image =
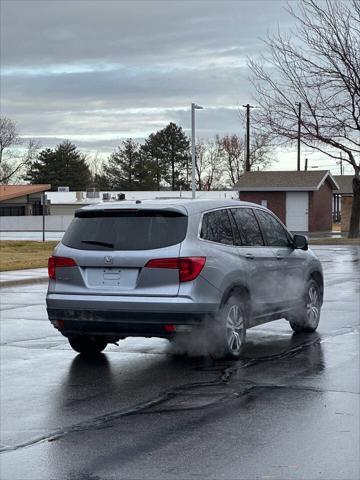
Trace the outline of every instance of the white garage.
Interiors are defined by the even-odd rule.
[[[265,171],[263,172],[247,172],[242,175],[239,182],[234,186],[238,189],[240,200],[248,201],[266,206],[278,216],[290,231],[303,232],[332,231],[332,204],[333,192],[339,188],[330,171]]]

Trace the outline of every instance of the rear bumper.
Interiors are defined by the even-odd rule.
[[[218,305],[214,304],[195,303],[190,299],[183,297],[135,297],[104,296],[100,297],[77,295],[70,295],[48,294],[47,299],[47,309],[49,320],[64,336],[83,335],[102,335],[119,338],[129,336],[151,336],[168,338],[178,331],[190,330],[192,326],[198,325],[205,317],[214,315],[218,309]],[[173,333],[164,327],[171,324],[175,327]]]

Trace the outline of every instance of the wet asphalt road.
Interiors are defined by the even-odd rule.
[[[105,354],[94,360],[83,359],[69,348],[65,339],[49,325],[44,306],[45,284],[4,289],[1,296],[1,450],[1,479],[67,479],[71,480],[136,479],[359,479],[359,328],[360,306],[360,249],[356,247],[315,247],[325,270],[325,299],[318,333],[294,335],[285,321],[279,321],[248,331],[246,352],[240,361],[233,363],[192,358],[177,358],[170,355],[167,341],[158,339],[128,339],[106,349]]]

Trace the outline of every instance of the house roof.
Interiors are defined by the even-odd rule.
[[[339,186],[339,188],[338,192],[336,190],[335,193],[337,193],[348,195],[353,195],[352,181],[354,177],[353,175],[335,175],[334,178],[336,182]]]
[[[51,188],[51,184],[39,184],[35,185],[0,185],[0,202],[3,201],[35,193],[43,192]]]
[[[315,191],[319,190],[325,181],[328,180],[333,190],[340,188],[334,179],[329,170],[324,171],[270,171],[248,172],[244,173],[240,178],[239,182],[235,186],[240,192],[251,191]]]

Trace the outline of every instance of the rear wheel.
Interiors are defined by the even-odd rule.
[[[233,359],[237,359],[241,354],[245,342],[246,332],[246,326],[247,310],[243,301],[236,296],[232,295],[226,302],[221,311],[216,334],[219,347],[219,352],[222,357]]]
[[[321,307],[322,301],[320,288],[318,284],[315,280],[311,279],[308,283],[306,289],[304,297],[304,305],[302,309],[295,315],[289,319],[290,327],[296,332],[312,332],[316,330],[319,324]]]
[[[72,348],[77,352],[84,355],[89,355],[89,356],[98,354],[103,351],[106,347],[108,343],[103,337],[97,336],[91,337],[93,336],[78,336],[74,337],[67,338]]]

